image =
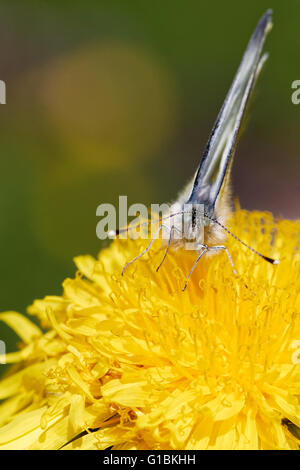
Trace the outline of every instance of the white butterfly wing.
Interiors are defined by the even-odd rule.
[[[272,25],[272,11],[268,10],[260,20],[250,40],[243,57],[240,65],[216,121],[212,131],[201,162],[196,175],[188,202],[193,203],[202,203],[207,207],[208,211],[213,211],[214,207],[227,171],[230,166],[243,116],[244,116],[247,103],[267,55],[261,55],[266,36]]]

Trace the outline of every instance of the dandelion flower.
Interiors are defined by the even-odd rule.
[[[28,309],[28,314],[37,316],[44,333],[27,318],[16,312],[3,312],[0,319],[14,329],[23,341],[17,352],[7,354],[6,361],[14,364],[0,382],[0,449],[103,449],[111,447],[117,449],[298,449],[297,431],[300,424],[300,368],[298,355],[300,335],[300,221],[274,220],[271,214],[238,210],[231,221],[231,228],[236,235],[268,256],[280,258],[280,265],[273,267],[229,237],[227,245],[239,274],[235,275],[225,253],[204,257],[195,270],[186,290],[182,291],[186,276],[195,260],[195,252],[171,249],[159,273],[155,270],[161,259],[160,241],[155,242],[150,252],[127,269],[123,277],[120,273],[123,266],[146,246],[146,240],[116,240],[95,259],[90,256],[80,256],[75,259],[78,271],[74,279],[66,279],[63,284],[63,295],[36,300]]]

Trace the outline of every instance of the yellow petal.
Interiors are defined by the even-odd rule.
[[[242,408],[243,408],[245,401],[244,397],[241,394],[240,396],[234,393],[227,393],[229,394],[220,393],[217,398],[216,398],[208,402],[199,409],[204,413],[210,412],[216,422],[217,421],[226,420],[239,413]]]
[[[35,410],[17,417],[9,423],[1,428],[0,429],[0,447],[6,444],[16,441],[21,437],[25,435],[30,433],[38,428],[42,432],[40,425],[41,416],[46,409],[46,407],[39,409]]]
[[[76,369],[72,366],[68,366],[68,373],[70,377],[74,382],[91,401],[93,402],[95,401],[94,398],[90,392],[90,391],[87,385],[82,379]]]
[[[0,427],[13,417],[16,413],[22,409],[24,409],[27,405],[31,403],[33,395],[33,393],[27,393],[26,392],[6,400],[0,404]]]
[[[211,442],[209,444],[208,449],[215,450],[232,450],[236,448],[236,419],[224,420],[226,421],[217,422],[215,425],[216,429],[216,433],[215,440],[211,438]],[[214,436],[214,429],[211,435]]]
[[[26,360],[31,355],[34,350],[34,344],[29,344],[29,345],[25,347],[19,351],[5,354],[6,355],[0,355],[0,364],[2,363],[6,363],[8,364],[20,362]]]
[[[0,319],[16,332],[19,337],[27,344],[36,338],[42,336],[42,331],[33,323],[29,319],[22,315],[16,312],[12,311],[8,311],[0,314]]]
[[[112,380],[103,386],[101,390],[104,398],[114,403],[117,403],[123,406],[136,407],[145,406],[149,401],[149,388],[146,381],[142,382],[124,384],[118,380]]]
[[[21,388],[23,381],[26,376],[30,381],[30,376],[36,381],[43,383],[46,378],[44,374],[47,369],[51,368],[57,361],[51,359],[44,362],[34,364],[23,369],[13,374],[8,376],[0,381],[0,399],[7,398],[19,392]]]
[[[81,432],[84,429],[85,425],[85,416],[84,412],[85,406],[85,402],[84,398],[80,395],[75,394],[71,396],[71,402],[69,414],[69,420],[70,426],[74,434]]]

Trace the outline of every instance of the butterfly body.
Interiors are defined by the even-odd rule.
[[[170,219],[164,231],[162,238],[166,240],[173,226],[173,231],[178,233],[172,239],[172,244],[179,247],[194,240],[195,249],[204,245],[216,245],[223,244],[226,239],[226,234],[220,225],[213,222],[213,220],[217,220],[225,226],[232,212],[231,195],[231,186],[228,180],[222,189],[222,195],[217,199],[215,204],[213,205],[204,198],[198,199],[197,203],[190,200],[189,196],[191,189],[191,183],[180,193],[176,201],[171,205],[169,214],[165,214],[166,219]]]

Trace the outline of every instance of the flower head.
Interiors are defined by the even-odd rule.
[[[195,251],[171,250],[159,272],[155,269],[163,256],[158,240],[148,254],[130,266],[122,277],[120,273],[124,265],[144,249],[146,241],[116,240],[95,259],[90,256],[81,256],[75,259],[79,271],[74,279],[64,280],[62,297],[49,296],[34,302],[27,312],[38,317],[46,333],[16,312],[4,312],[0,318],[16,330],[24,343],[19,351],[6,355],[7,362],[16,363],[0,383],[0,399],[4,400],[0,406],[0,448],[60,449],[104,449],[111,446],[116,449],[297,449],[298,445],[295,429],[300,425],[300,367],[295,347],[300,341],[300,223],[283,220],[275,222],[270,214],[237,210],[231,223],[231,230],[243,240],[268,256],[280,258],[279,266],[271,266],[229,236],[227,245],[239,274],[235,275],[225,253],[203,257],[195,270],[186,290],[182,291],[188,273],[195,260]]]

